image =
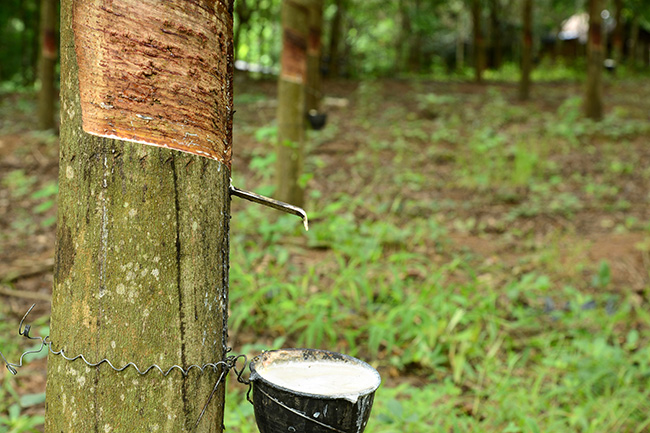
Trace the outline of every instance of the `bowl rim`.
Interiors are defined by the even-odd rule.
[[[302,396],[325,400],[338,400],[343,399],[354,403],[360,398],[372,394],[378,389],[381,384],[381,377],[376,369],[364,361],[346,354],[321,349],[301,348],[284,348],[264,351],[259,355],[255,356],[249,363],[249,368],[251,372],[250,379],[251,382],[260,381],[269,386],[290,393]],[[376,378],[376,383],[370,387],[359,390],[359,392],[352,394],[328,394],[330,395],[317,394],[290,389],[269,381],[260,374],[255,367],[256,363],[260,361],[265,355],[282,352],[289,353],[302,353],[307,352],[324,354],[342,358],[362,367],[372,373]],[[337,361],[324,361],[334,363]]]

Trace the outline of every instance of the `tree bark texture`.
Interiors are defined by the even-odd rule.
[[[342,24],[344,11],[344,0],[335,0],[336,10],[331,22],[330,27],[329,55],[328,72],[330,77],[338,77],[340,74],[340,44],[342,28]]]
[[[638,14],[635,14],[632,19],[628,49],[627,65],[633,69],[636,69],[637,65],[637,60],[639,48],[639,40],[640,22],[640,18]]]
[[[521,100],[529,100],[530,92],[531,81],[530,77],[532,69],[532,52],[533,48],[532,39],[532,14],[533,0],[524,0],[522,11],[522,48],[521,71],[521,76],[519,90],[519,96]]]
[[[482,82],[482,77],[485,66],[485,40],[482,31],[482,27],[481,23],[482,19],[482,7],[481,0],[472,0],[471,8],[473,25],[474,45],[474,56],[475,80],[478,84]]]
[[[623,44],[624,24],[622,18],[623,0],[614,0],[615,14],[615,24],[616,26],[613,33],[612,45],[613,51],[613,58],[615,61],[617,66],[621,63],[623,51]]]
[[[304,198],[304,189],[299,183],[303,167],[303,158],[305,134],[306,94],[305,88],[307,77],[307,55],[309,24],[309,10],[308,3],[289,0],[284,0],[282,7],[283,45],[282,51],[281,70],[278,85],[278,107],[277,111],[278,127],[277,162],[277,189],[276,194],[278,199],[298,206],[303,206]]]
[[[308,82],[307,84],[306,107],[307,113],[311,110],[319,111],[320,102],[322,97],[321,62],[321,43],[323,12],[323,0],[312,0],[309,15],[309,29],[307,77]]]
[[[603,113],[603,91],[602,80],[603,58],[602,27],[602,21],[601,12],[603,8],[602,0],[588,0],[589,24],[589,28],[587,48],[587,71],[585,101],[585,113],[586,117],[596,120],[601,120]]]
[[[155,363],[165,371],[171,367],[220,362],[226,352],[228,289],[229,160],[219,161],[164,148],[99,137],[83,132],[78,58],[72,22],[78,1],[63,0],[61,14],[61,135],[57,238],[50,336],[55,350],[63,349],[69,358],[82,354],[90,363],[106,359],[119,368],[133,361],[142,371]],[[176,369],[165,377],[155,370],[140,376],[132,366],[118,373],[105,363],[94,368],[79,360],[71,361],[49,354],[45,429],[47,433],[74,432],[222,432],[225,386],[220,386],[197,428],[195,424],[221,372],[191,370],[186,378]],[[231,7],[223,2],[201,2],[199,7],[232,24]],[[232,25],[222,38],[224,44],[232,44]],[[221,92],[232,92],[231,81],[223,79]],[[131,35],[138,46],[139,28],[134,28]],[[218,130],[219,138],[225,140],[229,131]],[[169,3],[193,5],[198,3],[174,0]],[[217,51],[218,45],[205,48]]]
[[[416,27],[414,32],[409,31],[409,41],[407,63],[409,72],[416,73],[420,72],[422,68],[422,43],[423,41],[422,28]],[[420,2],[419,0],[413,0],[413,16],[417,16],[421,13]]]
[[[58,0],[41,0],[40,21],[40,35],[41,45],[39,67],[38,73],[40,84],[40,88],[38,98],[38,127],[43,130],[55,128],[55,75],[54,73],[58,50],[57,49],[56,24],[58,4]]]
[[[491,47],[490,52],[490,67],[494,69],[499,69],[502,62],[502,54],[501,25],[499,17],[501,12],[500,1],[498,0],[490,0],[489,4],[490,20],[490,43]]]

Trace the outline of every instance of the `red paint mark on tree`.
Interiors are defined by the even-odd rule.
[[[218,160],[230,166],[231,159],[232,75],[233,65],[231,40],[226,39],[232,28],[231,14],[213,12],[215,8],[228,9],[228,0],[198,2],[189,0],[182,5],[154,0],[114,0],[107,5],[101,0],[75,2],[73,27],[79,74],[83,129],[90,134],[170,148]],[[226,21],[218,20],[219,15],[231,17]]]

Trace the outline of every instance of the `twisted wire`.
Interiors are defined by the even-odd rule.
[[[30,335],[31,326],[28,324],[23,327],[24,321],[35,305],[34,303],[28,310],[20,321],[18,334],[31,340],[39,340],[41,345],[38,349],[28,350],[21,355],[18,363],[10,363],[0,351],[0,356],[3,360],[7,369],[13,374],[17,375],[17,368],[23,367],[23,361],[25,356],[31,354],[40,353],[46,345],[53,355],[60,356],[66,360],[72,362],[80,359],[87,365],[91,367],[98,367],[102,364],[106,364],[112,369],[117,372],[121,372],[125,370],[129,367],[133,367],[139,375],[145,375],[152,370],[156,370],[165,377],[169,375],[173,370],[178,370],[186,378],[193,369],[197,369],[202,374],[209,370],[217,372],[219,367],[223,367],[224,371],[231,369],[242,355],[236,356],[226,356],[223,360],[216,362],[211,362],[201,365],[193,364],[186,367],[174,364],[166,370],[156,364],[152,364],[142,371],[135,362],[129,362],[120,367],[116,367],[109,359],[104,358],[97,362],[90,362],[82,353],[72,357],[66,355],[63,348],[57,351],[53,347],[53,343],[48,336],[44,337],[35,337]]]
[[[3,360],[7,369],[15,376],[17,373],[17,368],[23,367],[23,360],[26,355],[40,353],[46,345],[49,352],[70,362],[80,359],[87,365],[91,367],[98,367],[102,364],[106,364],[113,370],[120,373],[129,367],[133,367],[139,375],[143,376],[152,370],[157,370],[163,377],[167,377],[173,370],[178,370],[184,377],[188,376],[192,369],[198,369],[201,375],[210,369],[216,373],[221,366],[221,372],[207,400],[200,413],[195,425],[198,426],[209,404],[224,378],[227,376],[231,369],[235,371],[239,382],[249,386],[247,398],[250,402],[249,396],[251,388],[250,382],[243,378],[242,375],[247,364],[247,360],[246,356],[242,354],[225,356],[221,361],[203,364],[203,365],[192,364],[187,367],[183,367],[179,365],[173,365],[164,371],[158,364],[153,364],[142,371],[134,362],[129,362],[119,368],[114,366],[110,360],[104,358],[97,362],[89,362],[82,353],[72,357],[66,355],[63,348],[57,351],[52,348],[53,343],[48,336],[44,337],[34,337],[30,335],[31,325],[28,324],[23,327],[25,319],[35,306],[33,303],[21,320],[19,326],[18,334],[30,340],[38,340],[42,343],[37,350],[28,350],[22,353],[18,363],[10,363],[0,351],[0,356]],[[236,364],[241,359],[245,360],[242,368],[238,370]],[[226,353],[230,352],[231,348],[227,348]]]

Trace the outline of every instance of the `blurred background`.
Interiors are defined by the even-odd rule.
[[[310,84],[305,92],[319,95],[313,109],[327,117],[323,128],[307,130],[303,141],[304,165],[296,178],[311,224],[306,234],[296,218],[235,200],[231,206],[230,343],[235,353],[254,354],[277,347],[315,347],[346,353],[366,360],[379,370],[383,379],[366,432],[650,432],[650,3],[643,0],[329,0],[315,3],[321,10],[317,84]],[[54,255],[58,166],[59,4],[54,0],[1,0],[0,21],[0,351],[13,363],[31,346],[17,335],[19,320],[33,302],[32,328],[47,336]],[[278,77],[282,52],[282,0],[235,1],[235,96],[233,184],[274,197],[278,157]],[[0,433],[42,431],[45,393],[46,356],[30,355],[17,377],[0,368]],[[244,388],[230,380],[225,425],[230,432],[257,432]]]

